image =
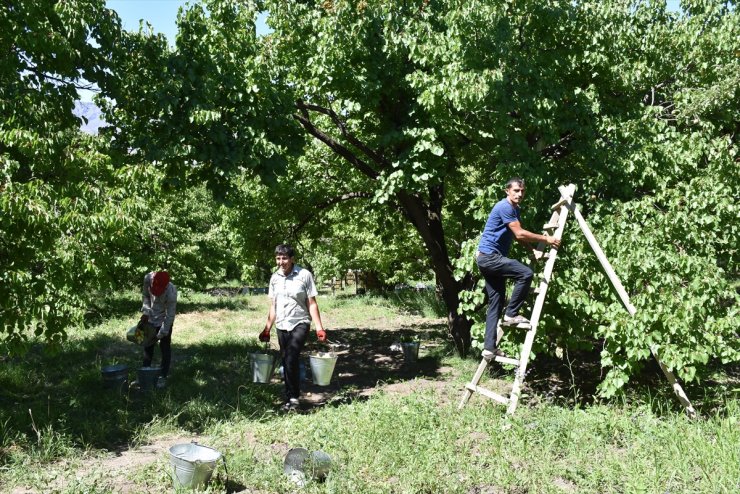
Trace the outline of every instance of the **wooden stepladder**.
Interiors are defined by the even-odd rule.
[[[536,298],[530,319],[531,326],[528,330],[518,359],[497,356],[493,358],[496,362],[516,366],[516,372],[510,395],[506,397],[478,385],[489,363],[487,359],[482,359],[470,383],[466,384],[459,407],[462,408],[466,405],[473,393],[478,393],[507,406],[507,414],[514,414],[521,394],[521,388],[525,377],[528,362],[552,273],[557,255],[557,249],[553,247],[548,252],[544,251],[546,244],[542,241],[535,250],[535,258],[545,258],[546,262],[539,286],[535,288]],[[559,201],[552,206],[553,214],[543,229],[545,233],[561,239],[569,212],[573,213],[582,231],[602,266],[625,308],[633,316],[637,310],[631,303],[627,293],[573,200],[576,189],[574,184],[557,187],[561,195]],[[657,347],[653,346],[650,350],[673,389],[688,415],[693,417],[697,414],[672,371],[665,366],[658,356]],[[502,339],[503,332],[500,319],[497,331],[497,343]]]

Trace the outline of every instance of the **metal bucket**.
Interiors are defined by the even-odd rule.
[[[140,390],[145,391],[154,389],[161,372],[160,367],[142,367],[137,370],[137,380]]]
[[[326,386],[330,384],[333,372],[338,358],[334,353],[328,352],[322,352],[310,356],[310,365],[313,383],[320,386]]]
[[[292,448],[287,454],[284,461],[284,472],[292,481],[300,486],[304,486],[307,480],[324,480],[331,468],[332,462],[331,457],[326,453],[319,450],[309,453],[309,451],[303,448]]]
[[[418,342],[402,342],[401,345],[404,357],[404,361],[407,363],[412,363],[417,362],[420,343]]]
[[[101,368],[101,373],[104,387],[110,389],[120,388],[128,381],[128,366],[124,364],[118,364],[114,365],[109,365]]]
[[[251,353],[250,355],[253,377],[253,382],[260,383],[269,383],[274,372],[277,360],[272,354],[258,353]]]
[[[174,445],[169,449],[171,470],[171,474],[175,489],[184,487],[194,489],[203,486],[209,482],[217,462],[223,456],[220,452],[212,448],[200,445],[194,442]]]

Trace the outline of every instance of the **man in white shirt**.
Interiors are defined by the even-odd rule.
[[[318,341],[326,341],[326,336],[315,297],[318,293],[311,272],[295,264],[293,247],[282,244],[275,248],[275,258],[278,269],[270,279],[268,295],[271,303],[265,328],[259,335],[260,341],[269,342],[271,329],[274,324],[277,328],[278,340],[280,348],[284,373],[286,401],[282,409],[286,411],[296,410],[299,406],[300,384],[299,362],[301,350],[305,344],[311,321],[315,322]]]

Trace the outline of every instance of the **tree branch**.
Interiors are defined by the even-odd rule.
[[[341,120],[334,110],[313,104],[307,104],[303,101],[299,100],[296,106],[300,109],[314,111],[329,116],[338,128],[345,139],[351,144],[356,147],[377,164],[385,168],[390,168],[391,164],[379,153],[375,151],[355,137],[354,135],[347,130],[345,122]]]
[[[311,209],[312,213],[317,210],[320,211],[327,209],[339,203],[350,200],[360,198],[368,198],[373,196],[369,193],[365,192],[349,192],[337,197],[331,198],[321,203],[312,206]],[[296,237],[298,232],[303,229],[314,216],[313,214],[309,214],[296,224],[290,227],[291,236]]]
[[[350,150],[316,127],[311,121],[306,109],[302,109],[302,114],[294,114],[293,118],[297,120],[309,133],[329,147],[336,153],[344,158],[354,166],[359,171],[371,179],[377,179],[379,175],[370,165],[358,157]]]

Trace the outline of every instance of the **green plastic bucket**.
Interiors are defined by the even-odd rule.
[[[137,370],[137,380],[140,390],[145,391],[155,389],[157,381],[160,375],[160,367],[142,367]]]
[[[253,382],[258,383],[269,383],[273,375],[277,361],[273,354],[257,353],[251,353],[250,356],[253,378]]]
[[[218,460],[222,458],[222,454],[215,449],[192,442],[174,445],[169,449],[171,470],[171,474],[175,489],[182,488],[188,488],[195,489],[204,486],[209,482],[215,468]]]
[[[321,352],[316,354],[310,355],[310,364],[313,383],[320,386],[329,386],[337,360],[337,356],[333,353],[329,352]]]

